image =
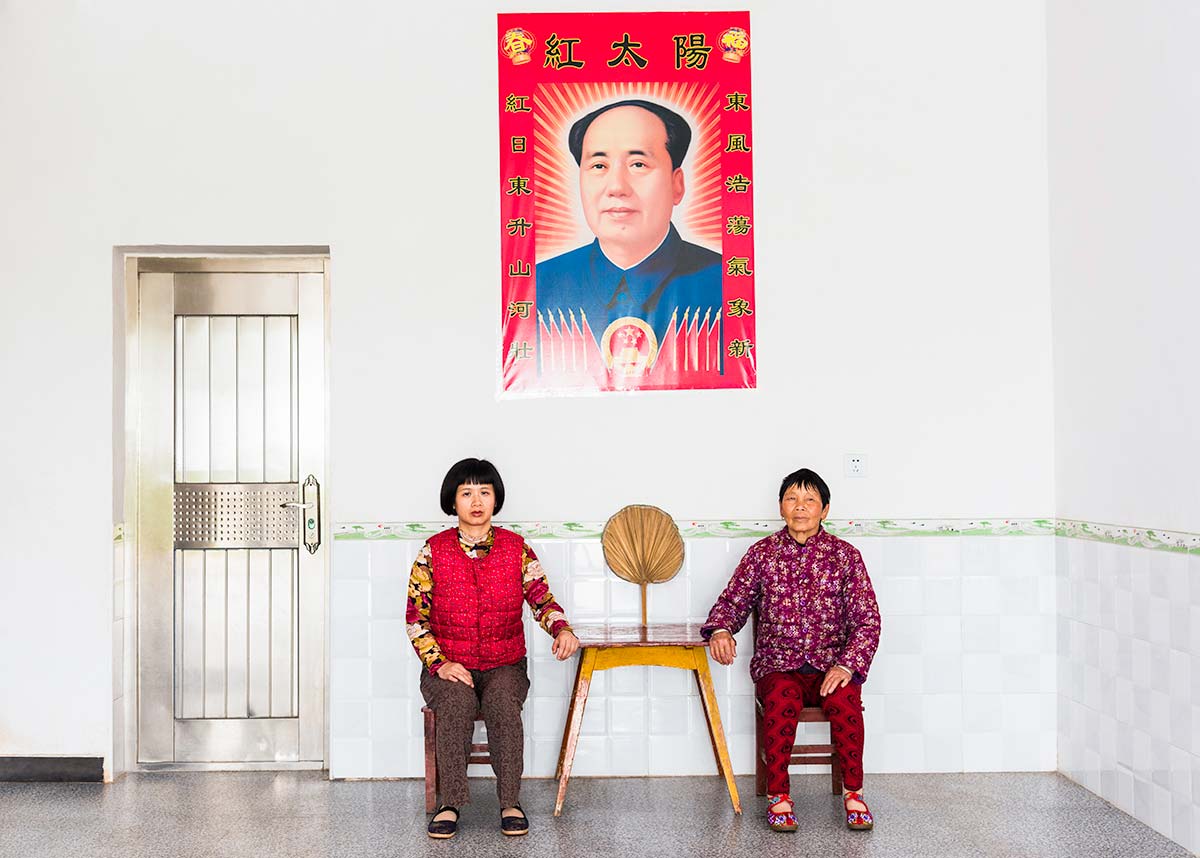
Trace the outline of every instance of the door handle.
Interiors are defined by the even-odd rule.
[[[321,544],[321,528],[320,485],[314,475],[310,474],[301,486],[301,501],[286,505],[307,510],[301,517],[302,527],[302,541],[304,546],[310,554],[315,554]]]
[[[308,509],[313,507],[315,503],[309,502],[286,502],[280,504],[280,508],[287,509]]]

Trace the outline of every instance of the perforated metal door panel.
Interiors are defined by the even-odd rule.
[[[299,535],[297,515],[293,509],[285,508],[282,504],[298,502],[299,492],[296,483],[252,483],[232,484],[210,483],[176,484],[174,492],[174,548],[180,549],[267,548],[295,548]]]

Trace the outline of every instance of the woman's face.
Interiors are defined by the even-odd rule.
[[[455,505],[460,525],[483,527],[490,524],[495,507],[495,498],[494,489],[491,484],[460,484],[456,490]]]
[[[785,522],[790,533],[798,539],[805,540],[815,533],[828,514],[829,506],[822,504],[819,492],[814,487],[793,485],[787,489],[780,503],[780,513]]]

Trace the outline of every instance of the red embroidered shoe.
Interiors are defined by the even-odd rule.
[[[798,826],[794,811],[790,809],[784,812],[778,812],[774,809],[782,803],[793,804],[789,794],[779,794],[767,796],[767,819],[769,827],[774,831],[793,832],[797,830]]]
[[[843,797],[847,818],[847,827],[853,830],[869,830],[873,828],[873,816],[859,792],[846,792]],[[857,803],[855,808],[850,807],[851,802]]]

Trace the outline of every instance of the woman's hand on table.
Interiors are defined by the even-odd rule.
[[[578,649],[580,644],[578,639],[570,629],[564,629],[557,634],[552,645],[552,652],[559,661],[565,660],[574,654]]]
[[[711,635],[709,642],[709,650],[715,660],[722,665],[731,665],[736,657],[737,642],[729,631],[719,630]]]
[[[461,663],[453,662],[446,662],[436,672],[437,677],[444,680],[464,683],[470,687],[474,686],[473,679],[469,670],[464,667]]]
[[[820,688],[820,692],[821,696],[826,696],[834,691],[847,685],[851,680],[853,675],[849,670],[841,666],[834,666],[827,671]]]

